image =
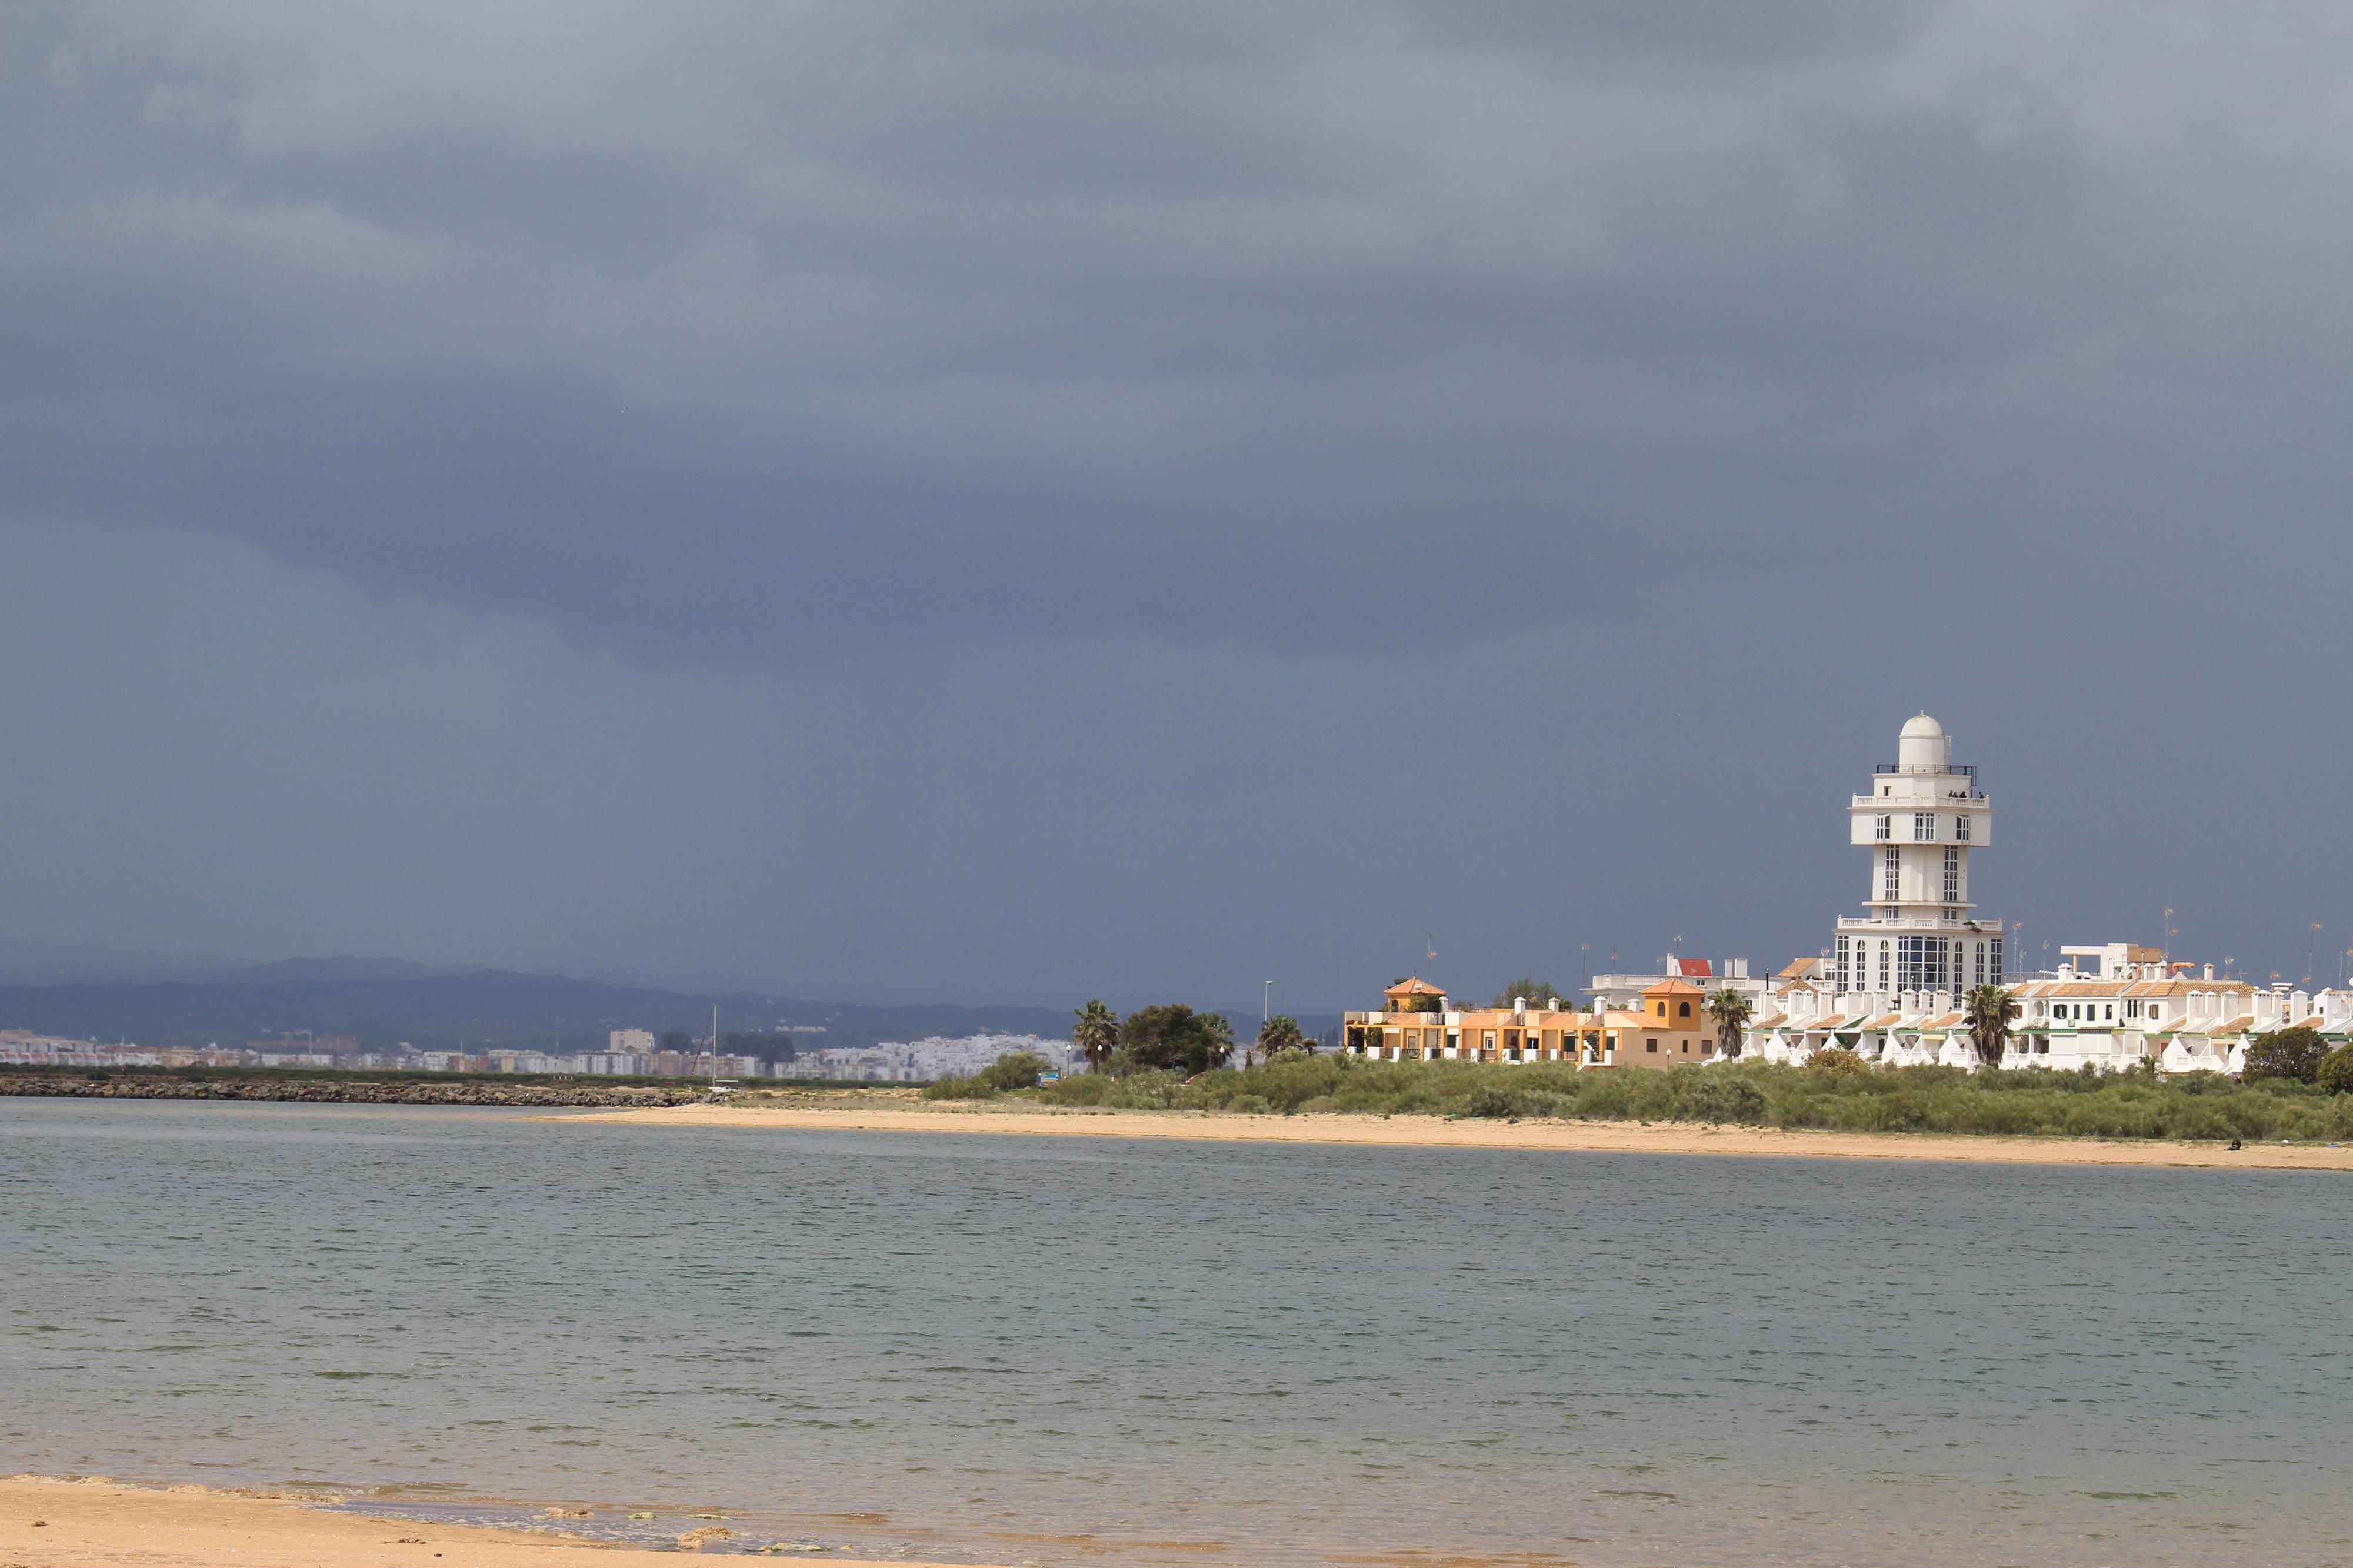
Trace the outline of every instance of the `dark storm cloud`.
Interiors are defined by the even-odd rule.
[[[444,960],[606,958],[712,966],[800,990],[1031,1001],[1101,988],[1233,1000],[1278,972],[1299,1002],[1339,1005],[1440,941],[1456,984],[1574,969],[1578,947],[1807,952],[1855,897],[1836,806],[1910,710],[1936,710],[2003,795],[2003,837],[1979,888],[2040,939],[2146,940],[2170,904],[2207,955],[2301,945],[2353,872],[2291,784],[2353,764],[2335,711],[2347,584],[2352,28],[2328,11],[2045,4],[923,5],[12,7],[0,15],[0,530],[8,731],[20,752],[0,855],[16,935],[255,954],[360,947]],[[2120,755],[2163,762],[2113,800],[2088,784]]]
[[[1956,522],[1952,471],[1999,459],[2020,423],[2100,452],[2158,430],[2194,439],[2195,398],[2295,394],[2293,385],[2240,386],[2216,336],[2279,320],[2286,300],[2220,289],[2183,200],[2239,176],[2289,189],[2340,154],[2287,105],[2193,168],[2163,143],[2198,97],[2189,13],[2135,49],[2104,47],[2096,20],[1954,7],[1480,7],[901,8],[856,6],[343,14],[237,7],[13,14],[7,51],[16,198],[4,259],[14,385],[1,434],[25,514],[212,530],[355,576],[613,630],[658,624],[740,652],[868,637],[1131,627],[1348,647],[1369,640],[1358,605],[1409,561],[1442,576],[1579,584],[1694,562],[1817,563],[1861,548],[1891,516]],[[2260,40],[2221,40],[2244,60],[2306,82],[2322,63],[2266,58]],[[2305,221],[2305,248],[2342,260],[2340,224]],[[1475,621],[1430,617],[1409,638],[1462,636]]]

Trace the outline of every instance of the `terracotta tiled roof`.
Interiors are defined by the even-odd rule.
[[[1704,995],[1704,992],[1699,987],[1692,985],[1681,979],[1669,978],[1646,988],[1641,994],[1647,996],[1684,994],[1695,996]]]
[[[1393,997],[1428,995],[1443,997],[1446,994],[1440,988],[1419,979],[1417,975],[1387,989],[1382,994]]]
[[[1777,972],[1777,978],[1790,980],[1803,979],[1820,972],[1824,962],[1819,957],[1805,957],[1794,960]]]

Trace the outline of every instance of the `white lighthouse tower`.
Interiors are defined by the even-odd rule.
[[[1839,920],[1832,959],[1835,990],[1894,996],[1906,992],[1959,996],[1976,984],[2003,982],[2002,924],[1974,913],[1969,884],[1970,854],[1990,845],[1991,802],[1976,787],[1975,768],[1950,762],[1950,739],[1937,721],[1923,712],[1904,724],[1895,763],[1876,764],[1870,792],[1851,798],[1851,843],[1872,850],[1867,914]]]

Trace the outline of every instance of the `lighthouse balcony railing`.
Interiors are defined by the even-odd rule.
[[[1925,798],[1911,796],[1898,797],[1861,795],[1850,797],[1854,809],[1875,809],[1882,812],[1915,810],[1927,806],[1942,805],[1951,801],[1983,802],[1989,798],[1985,793],[1972,790],[1952,792]]]
[[[1947,774],[1964,776],[1974,779],[1976,772],[1975,764],[1957,764],[1949,763],[1942,765],[1909,764],[1883,763],[1874,764],[1873,774]]]
[[[1972,928],[1989,935],[2001,935],[2002,924],[1999,920],[1969,916],[1907,917],[1839,917],[1836,928],[1841,931],[1880,931],[1930,928],[1960,931]]]

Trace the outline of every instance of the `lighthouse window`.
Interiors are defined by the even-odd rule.
[[[1892,816],[1881,815],[1874,818],[1874,837],[1876,840],[1884,841],[1892,839]]]
[[[1991,941],[1989,983],[2000,986],[2003,982],[2003,940],[1997,936]]]
[[[1843,993],[1850,990],[1850,962],[1852,939],[1841,935],[1837,941],[1835,984],[1838,992]]]
[[[1883,851],[1883,898],[1891,900],[1899,899],[1900,852],[1892,845]]]
[[[1973,985],[1981,985],[1986,983],[1986,944],[1981,942],[1974,944]]]
[[[1888,989],[1891,977],[1891,943],[1883,939],[1879,944],[1878,963],[1878,985],[1882,991]]]
[[[1960,865],[1957,848],[1947,847],[1944,852],[1944,898],[1948,902],[1957,901],[1960,896]]]
[[[1934,813],[1915,813],[1915,840],[1920,842],[1934,842],[1936,835]]]
[[[1904,937],[1899,941],[1901,961],[1897,988],[1904,991],[1943,990],[1946,984],[1947,940],[1934,937]]]
[[[1965,816],[1956,816],[1956,841],[1966,843],[1971,838],[1969,819]]]

